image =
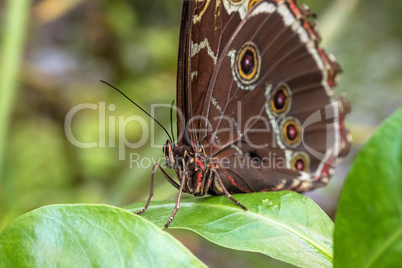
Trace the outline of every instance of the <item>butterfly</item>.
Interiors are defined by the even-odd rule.
[[[350,108],[348,103],[342,96],[333,99],[331,90],[341,69],[332,55],[326,53],[320,46],[320,37],[311,21],[315,15],[305,6],[299,7],[295,0],[183,0],[178,61],[177,90],[177,140],[170,138],[162,148],[167,162],[167,167],[173,169],[177,175],[177,179],[171,178],[156,162],[152,170],[151,181],[151,192],[144,208],[136,214],[142,214],[147,208],[153,195],[152,188],[154,172],[159,169],[169,182],[179,190],[175,208],[165,227],[169,226],[180,206],[181,193],[186,192],[195,196],[212,195],[225,195],[243,209],[248,209],[231,196],[236,193],[288,190],[303,192],[325,185],[333,173],[333,169],[348,152],[350,147],[349,133],[344,124],[344,119]]]

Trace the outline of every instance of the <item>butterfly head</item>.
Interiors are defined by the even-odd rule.
[[[163,152],[167,162],[167,167],[169,168],[173,168],[175,164],[175,158],[173,152],[175,147],[177,147],[172,143],[168,139],[163,147]]]
[[[177,163],[181,164],[181,159],[188,158],[189,155],[192,155],[189,152],[190,147],[187,148],[186,146],[174,144],[174,143],[168,140],[167,140],[164,146],[163,147],[163,152],[167,162],[167,167],[170,168],[174,168]]]

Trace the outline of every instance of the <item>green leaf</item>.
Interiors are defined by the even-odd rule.
[[[402,109],[400,109],[384,123],[361,150],[356,158],[347,178],[340,197],[335,233],[335,266],[342,267],[399,267],[402,254]]]
[[[194,198],[181,201],[180,208],[169,228],[179,228],[191,230],[199,234],[214,243],[232,249],[259,252],[288,263],[303,267],[332,267],[333,252],[332,246],[333,223],[329,218],[313,201],[302,195],[292,192],[281,192],[257,193],[233,195],[236,199],[248,208],[246,212],[224,196],[201,198]],[[174,202],[153,202],[143,216],[162,228],[169,218],[174,208]],[[130,210],[135,211],[139,210],[143,207],[143,203],[130,205]]]
[[[25,214],[19,217],[7,226],[0,234],[0,267],[7,267],[154,267],[206,267],[197,259],[179,242],[169,234],[159,229],[151,223],[125,210],[105,205],[56,205],[41,208]]]

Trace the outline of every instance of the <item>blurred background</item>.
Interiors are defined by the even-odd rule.
[[[139,157],[161,161],[164,156],[160,148],[152,148],[148,142],[136,150],[125,148],[125,160],[119,160],[119,148],[110,146],[113,141],[118,145],[118,140],[107,134],[105,146],[83,149],[72,145],[65,135],[64,126],[67,113],[77,105],[87,103],[98,106],[105,105],[106,133],[118,131],[118,116],[140,115],[147,124],[152,124],[148,117],[112,89],[98,82],[102,79],[114,84],[148,111],[152,104],[169,104],[175,99],[178,41],[181,16],[181,0],[125,0],[113,1],[91,0],[44,0],[38,1],[9,0],[0,2],[0,230],[17,216],[41,206],[62,203],[103,203],[120,206],[147,199],[152,162],[143,162],[144,167],[130,167],[129,154],[136,153]],[[347,120],[353,139],[352,151],[336,170],[335,175],[327,187],[305,194],[317,202],[333,220],[336,212],[337,201],[344,179],[357,151],[375,130],[378,125],[402,104],[402,1],[349,0],[321,1],[306,0],[298,2],[307,4],[318,16],[318,28],[322,36],[325,49],[335,55],[343,70],[336,93],[346,93],[353,109]],[[169,230],[206,264],[213,267],[240,267],[265,264],[269,260],[263,255],[231,251],[220,248],[189,232]],[[99,129],[103,126],[99,119],[99,109],[83,109],[76,113],[72,121],[72,135],[82,142],[99,142]],[[178,191],[157,172],[154,200],[174,199]],[[140,123],[127,123],[125,134],[130,143],[140,141],[144,132]],[[170,128],[169,109],[158,112],[156,116],[166,128]],[[155,143],[163,144],[168,137],[161,129],[156,128]],[[273,267],[287,266],[273,260]],[[115,109],[107,108],[114,103]],[[195,198],[186,194],[184,198]],[[10,18],[15,18],[10,26]]]

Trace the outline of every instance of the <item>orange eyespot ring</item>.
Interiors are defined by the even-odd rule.
[[[251,0],[249,3],[248,10],[251,10],[253,6],[259,2],[261,1],[259,0]]]
[[[286,113],[290,110],[292,97],[290,89],[288,85],[286,84],[281,84],[273,93],[270,101],[270,105],[272,112],[276,115],[282,115]]]
[[[241,48],[238,52],[236,58],[236,71],[237,75],[241,82],[248,85],[254,82],[258,79],[260,70],[261,63],[260,56],[259,52],[256,46],[253,42],[246,42]]]
[[[292,170],[297,171],[309,172],[310,168],[310,163],[309,156],[304,152],[297,152],[299,153],[295,153],[292,158],[291,165]]]
[[[303,133],[302,128],[300,123],[296,118],[292,117],[289,117],[282,121],[281,126],[282,131],[281,134],[282,139],[285,144],[290,147],[293,148],[297,146],[301,143],[303,135]]]

